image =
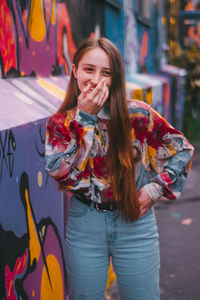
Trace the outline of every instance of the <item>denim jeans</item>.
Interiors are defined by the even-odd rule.
[[[67,260],[66,264],[68,277],[70,300],[104,300],[107,275],[111,256],[112,261],[117,280],[121,300],[159,300],[159,276],[160,260],[158,236],[156,221],[153,209],[152,207],[145,215],[135,222],[126,222],[116,211],[98,212],[93,206],[89,207],[78,200],[73,196],[70,200],[70,206],[68,215],[66,235],[66,256]]]

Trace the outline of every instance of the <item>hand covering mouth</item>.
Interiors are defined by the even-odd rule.
[[[92,88],[92,86],[89,90],[89,92],[91,92],[96,88]]]

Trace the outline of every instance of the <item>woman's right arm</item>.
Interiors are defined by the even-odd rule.
[[[47,128],[45,150],[46,171],[56,180],[67,188],[72,188],[77,185],[78,181],[84,178],[88,178],[88,168],[87,164],[88,160],[88,156],[93,142],[94,134],[94,130],[97,119],[96,117],[83,112],[78,109],[69,111],[66,113],[68,114],[58,113],[51,117],[47,124]]]

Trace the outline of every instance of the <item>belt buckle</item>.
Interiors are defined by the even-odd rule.
[[[98,205],[100,204],[98,202],[97,204],[96,202],[95,207],[98,212],[106,212],[108,210],[104,209],[100,209]]]

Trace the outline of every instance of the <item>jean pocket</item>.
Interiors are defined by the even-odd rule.
[[[77,199],[75,196],[72,196],[71,200],[70,198],[70,202],[68,216],[75,217],[80,217],[84,216],[87,212],[89,208],[88,205],[85,204],[78,200]]]

